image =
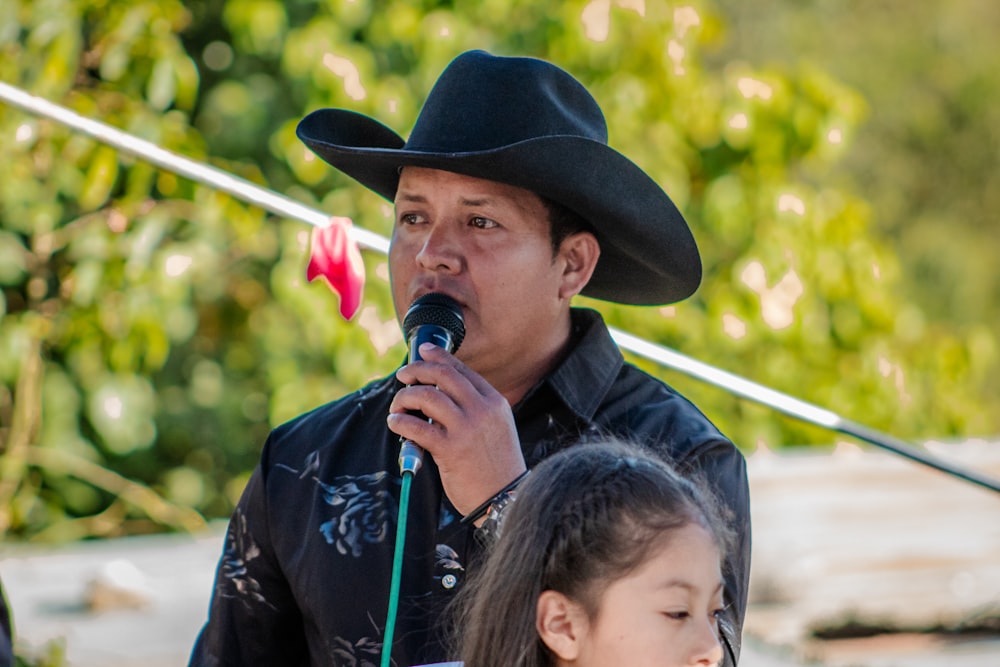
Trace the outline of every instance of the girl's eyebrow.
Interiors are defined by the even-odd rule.
[[[681,588],[690,591],[696,590],[697,586],[688,580],[680,578],[671,578],[660,583],[657,587],[662,589],[673,588]],[[720,581],[717,585],[711,592],[712,596],[718,593],[723,589],[723,582]]]

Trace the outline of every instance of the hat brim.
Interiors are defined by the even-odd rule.
[[[395,198],[401,166],[416,166],[439,169],[525,188],[566,206],[587,220],[596,232],[602,251],[593,275],[582,293],[592,298],[634,305],[663,305],[683,300],[695,292],[701,280],[702,268],[697,245],[684,218],[664,190],[628,158],[603,143],[576,136],[546,136],[484,151],[439,153],[407,150],[403,139],[390,128],[365,115],[342,109],[321,109],[306,116],[297,127],[297,136],[322,159],[391,202]]]

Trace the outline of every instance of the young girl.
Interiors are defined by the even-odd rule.
[[[505,516],[499,541],[458,599],[453,632],[465,667],[628,667],[718,664],[723,656],[716,619],[723,606],[720,564],[730,536],[710,496],[651,455],[618,441],[575,446],[546,459],[526,479]]]

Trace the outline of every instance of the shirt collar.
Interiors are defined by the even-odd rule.
[[[550,375],[546,381],[566,405],[581,418],[588,421],[592,419],[596,411],[615,380],[624,362],[624,358],[606,326],[600,313],[592,309],[574,308],[571,311],[573,336],[576,341],[568,355]]]

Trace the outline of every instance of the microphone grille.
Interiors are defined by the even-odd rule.
[[[409,340],[416,328],[425,325],[435,325],[443,328],[451,334],[454,345],[452,352],[456,351],[464,340],[465,332],[464,320],[461,309],[455,300],[446,295],[438,293],[428,293],[415,300],[406,313],[402,326],[405,339]]]

